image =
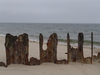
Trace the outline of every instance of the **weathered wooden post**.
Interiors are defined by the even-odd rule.
[[[83,50],[84,37],[83,33],[79,33],[78,38],[78,57],[77,58],[79,62],[83,62],[84,61]]]
[[[41,34],[40,33],[39,40],[40,54],[40,64],[42,64],[42,62],[51,62],[56,63],[57,59],[57,48],[58,40],[57,35],[58,34],[54,33],[51,35],[50,36],[47,43],[47,49],[45,50],[43,50],[43,35]]]
[[[14,63],[15,58],[14,55],[14,44],[17,39],[17,36],[13,36],[10,34],[6,34],[5,43],[6,55],[6,66],[11,65],[9,64]]]
[[[28,51],[29,43],[28,36],[25,32],[24,34],[17,36],[19,37],[15,36],[10,35],[12,34],[7,34],[5,40],[6,56],[6,66],[10,65],[11,63],[16,64],[23,64],[28,65],[29,61],[28,63]]]
[[[69,55],[70,43],[70,36],[68,32],[67,35],[67,59],[69,64]]]
[[[91,63],[92,65],[93,53],[93,31],[91,34]]]
[[[43,35],[41,33],[39,36],[39,42],[40,54],[40,63],[41,65],[43,61],[42,56],[43,58],[42,52],[43,54]]]
[[[47,48],[45,53],[45,57],[47,55],[46,59],[44,60],[48,62],[52,62],[56,63],[57,59],[57,49],[58,41],[58,37],[56,33],[52,33],[54,34],[51,34],[48,40],[47,44]]]
[[[53,54],[54,56],[52,58],[55,64],[57,60],[57,49],[58,41],[58,37],[56,33],[53,33],[53,42],[54,40],[53,44],[54,44],[53,50]]]
[[[15,46],[17,46],[17,51],[18,51],[18,53],[21,53],[21,56],[19,56],[19,58],[18,58],[20,60],[21,59],[21,62],[18,62],[22,64],[28,65],[29,63],[28,63],[28,53],[29,53],[29,49],[28,48],[29,48],[29,39],[28,39],[28,34],[25,33],[23,34],[18,36],[18,41],[17,41],[18,45],[16,45],[16,43],[15,43]],[[17,56],[20,54],[17,54]],[[21,51],[21,52],[20,51]],[[20,58],[21,57],[21,58]]]

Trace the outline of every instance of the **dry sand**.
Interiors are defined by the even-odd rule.
[[[48,63],[44,63],[41,65],[33,66],[29,66],[18,64],[12,64],[7,67],[8,68],[2,67],[0,67],[0,75],[100,75],[100,63],[94,62],[92,63],[94,64],[84,64],[76,62],[71,62],[68,64],[61,64],[57,65],[59,64]],[[30,42],[29,45],[29,58],[31,57],[35,57],[39,59],[39,43],[37,42]],[[68,56],[64,53],[67,51],[67,47],[68,46],[59,44],[57,48],[57,58],[60,59],[66,59],[67,57]],[[4,37],[0,37],[0,63],[1,61],[6,63],[6,56],[4,42],[5,44],[5,39]],[[89,51],[92,50],[88,47],[84,47],[84,55],[85,57],[90,56],[91,52]],[[100,50],[99,48],[95,48],[94,51],[95,56]],[[46,49],[46,45],[45,43],[43,48]]]

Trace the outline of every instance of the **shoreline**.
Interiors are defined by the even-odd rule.
[[[58,45],[65,46],[67,46],[67,41],[65,42],[59,42],[58,40]],[[83,44],[83,48],[91,48],[91,43],[89,44]],[[29,37],[29,42],[35,43],[39,43],[39,40],[36,41],[35,39],[30,39]],[[78,43],[70,43],[71,46],[77,48],[78,47]],[[93,49],[96,49],[94,48],[99,49],[100,48],[99,45],[93,45]],[[0,37],[3,37],[5,39],[5,35],[4,34],[0,34]],[[44,42],[42,43],[46,44],[47,42],[48,41],[44,39]],[[5,40],[3,41],[5,42]]]
[[[67,39],[59,39],[58,37],[58,44],[68,45],[67,44]],[[29,41],[38,42],[39,42],[39,37],[32,37],[28,35],[29,39]],[[70,44],[74,46],[74,45],[77,46],[78,42],[76,39],[70,39]],[[91,40],[84,40],[84,46],[91,46]],[[99,46],[100,44],[100,42],[94,41],[93,42],[93,46],[98,48],[100,48]],[[0,34],[0,37],[5,37],[7,35],[4,34]],[[44,38],[44,43],[46,43],[49,37],[48,38]],[[13,36],[18,36],[16,35],[15,35]]]

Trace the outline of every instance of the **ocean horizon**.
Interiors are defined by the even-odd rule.
[[[78,41],[78,33],[82,32],[84,35],[84,44],[87,45],[87,44],[90,45],[91,43],[91,32],[93,32],[93,37],[94,45],[98,45],[99,47],[100,43],[100,24],[90,23],[0,23],[0,36],[4,36],[8,33],[9,33],[15,36],[17,35],[17,36],[21,34],[26,33],[29,35],[29,39],[33,41],[39,41],[39,34],[42,33],[44,37],[44,40],[47,41],[49,37],[52,33],[57,33],[59,42],[66,43],[67,39],[67,33],[71,34],[70,35],[71,43],[74,44],[78,42],[77,39]]]

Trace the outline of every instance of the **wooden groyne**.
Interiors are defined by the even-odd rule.
[[[18,36],[14,36],[10,34],[6,34],[5,41],[6,57],[6,64],[2,62],[0,62],[0,66],[4,66],[6,67],[11,64],[17,64],[32,65],[39,65],[45,62],[49,62],[57,64],[67,64],[71,62],[77,62],[85,64],[92,64],[93,61],[98,61],[99,64],[100,62],[100,51],[97,56],[94,56],[93,53],[93,33],[91,33],[91,57],[86,57],[85,59],[83,50],[84,40],[84,35],[83,33],[79,33],[78,36],[78,46],[77,48],[73,48],[70,44],[70,36],[68,32],[67,35],[67,53],[64,54],[67,54],[67,61],[66,59],[60,60],[57,59],[57,49],[58,41],[58,37],[56,33],[51,34],[47,42],[47,48],[45,51],[43,48],[43,36],[41,33],[39,36],[39,47],[40,55],[40,59],[34,58],[36,57],[31,57],[30,60],[28,59],[29,51],[29,41],[28,34],[24,33],[25,34],[22,34]]]

